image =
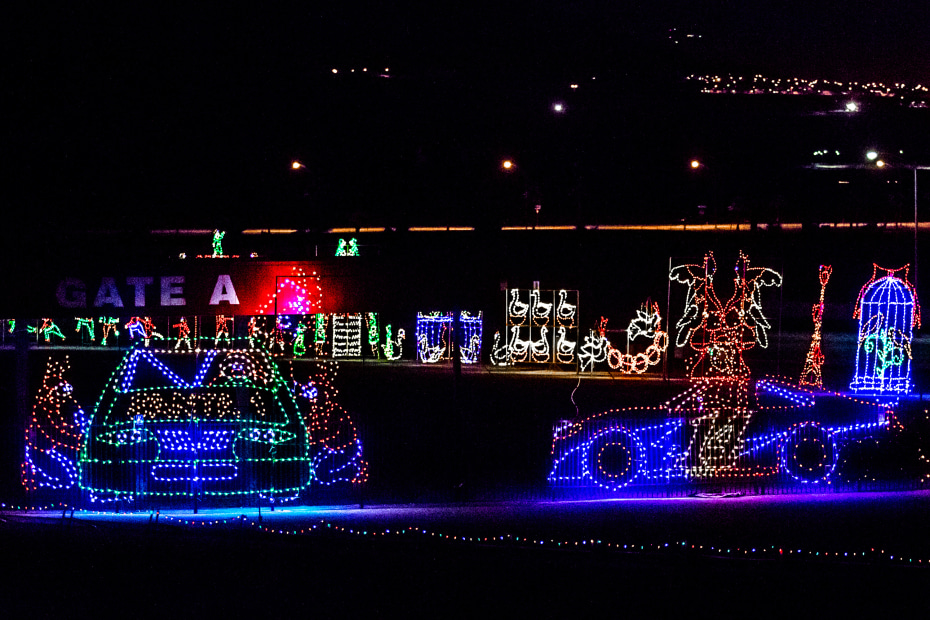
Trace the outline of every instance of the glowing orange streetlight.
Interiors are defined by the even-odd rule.
[[[501,165],[503,169],[508,171],[514,169],[515,165],[512,161],[508,159],[509,160],[504,160]]]
[[[291,164],[291,169],[294,170],[298,170],[303,168],[306,166],[297,160],[293,160]]]
[[[697,169],[701,167],[701,162],[696,159],[692,159],[690,163],[690,167],[693,169]]]

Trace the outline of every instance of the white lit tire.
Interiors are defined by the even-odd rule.
[[[641,446],[634,436],[624,428],[613,428],[601,432],[590,441],[586,456],[586,472],[594,483],[609,490],[618,490],[630,484],[637,476],[642,463]]]
[[[781,465],[784,471],[800,482],[809,483],[823,481],[831,475],[837,463],[838,450],[831,432],[815,422],[807,422],[793,427],[782,441],[781,452]]]

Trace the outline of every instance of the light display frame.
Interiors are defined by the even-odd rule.
[[[523,363],[567,365],[576,364],[579,358],[578,343],[578,291],[565,289],[549,290],[536,288],[528,289],[508,288],[505,297],[505,327],[503,337],[496,331],[490,353],[490,362],[496,366],[510,366]]]
[[[913,388],[911,373],[913,330],[920,327],[920,308],[916,290],[908,279],[909,264],[897,269],[885,269],[873,263],[872,277],[862,288],[857,299],[853,317],[859,321],[858,330],[855,374],[849,388],[858,393],[879,395],[890,394],[909,394]]]
[[[332,355],[333,359],[344,358],[362,358],[363,317],[361,313],[350,313],[348,314],[331,314],[332,328]]]
[[[416,330],[417,358],[420,363],[429,364],[434,364],[451,358],[452,328],[453,316],[451,312],[434,311],[425,314],[418,311],[416,319]]]
[[[479,311],[476,316],[467,311],[460,311],[458,319],[458,333],[455,328],[454,313],[435,311],[428,313],[418,312],[416,326],[417,359],[420,363],[433,364],[452,359],[452,346],[453,338],[457,340],[460,361],[465,364],[475,364],[480,363],[483,333],[483,312]]]

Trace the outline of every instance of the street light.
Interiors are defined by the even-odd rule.
[[[865,155],[866,160],[872,163],[858,164],[810,164],[804,167],[815,170],[832,169],[839,170],[885,168],[911,170],[913,175],[913,200],[914,222],[914,257],[913,261],[914,285],[917,286],[918,250],[918,228],[919,224],[918,213],[918,203],[917,170],[930,170],[930,166],[893,162],[886,162],[879,157],[879,152],[875,150],[868,150]]]

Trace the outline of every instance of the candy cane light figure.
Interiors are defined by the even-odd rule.
[[[911,379],[911,346],[914,328],[920,326],[920,311],[915,288],[907,279],[909,265],[896,269],[886,269],[874,264],[872,277],[861,289],[853,316],[859,320],[856,372],[850,387],[853,391],[873,394],[896,393],[909,393],[913,387]]]

